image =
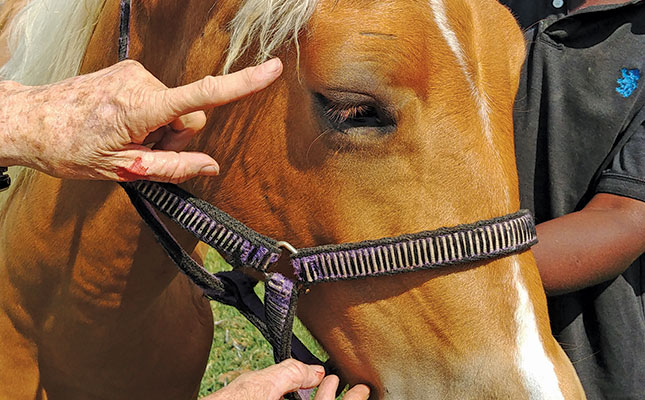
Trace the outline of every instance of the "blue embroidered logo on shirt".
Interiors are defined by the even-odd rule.
[[[640,69],[630,69],[624,68],[621,69],[622,77],[623,78],[616,80],[619,85],[616,89],[617,92],[626,98],[632,95],[637,88],[641,75]]]

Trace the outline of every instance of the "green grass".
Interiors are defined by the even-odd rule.
[[[269,344],[251,323],[234,308],[212,302],[211,306],[215,324],[213,341],[207,367],[201,383],[200,397],[210,394],[221,388],[243,372],[264,368],[273,364],[272,350]],[[318,357],[324,360],[327,358],[322,349],[300,322],[296,320],[294,324],[294,331],[303,343]],[[214,272],[231,269],[217,252],[210,250],[205,261],[205,266],[209,271]],[[260,283],[256,288],[256,292],[262,300],[264,296],[264,286]]]

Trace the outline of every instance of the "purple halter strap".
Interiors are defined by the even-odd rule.
[[[537,241],[533,219],[528,211],[520,212],[502,217],[470,224],[373,241],[338,245],[330,245],[298,251],[292,258],[292,264],[300,282],[307,286],[317,283],[396,274],[421,269],[434,269],[452,265],[468,263],[500,257],[527,249]]]
[[[281,252],[278,242],[254,231],[224,212],[174,185],[143,181],[122,184],[141,216],[153,230],[159,241],[181,270],[213,299],[237,307],[264,335],[272,345],[276,362],[282,361],[290,356],[308,362],[317,361],[292,335],[292,326],[300,290],[317,283],[397,274],[493,259],[528,249],[537,242],[534,220],[528,211],[522,211],[502,217],[454,227],[356,243],[323,246],[292,251],[291,262],[298,280],[294,282],[280,274],[268,272],[269,267],[279,259]],[[263,310],[260,301],[255,299],[252,286],[244,281],[250,279],[237,272],[212,275],[193,261],[177,243],[153,211],[153,206],[192,234],[218,251],[235,268],[245,267],[255,269],[266,277],[266,292]]]

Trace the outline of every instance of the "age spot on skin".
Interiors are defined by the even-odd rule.
[[[133,163],[128,167],[118,167],[116,173],[119,178],[123,181],[133,181],[140,180],[147,177],[148,168],[144,166],[141,157],[137,157]]]

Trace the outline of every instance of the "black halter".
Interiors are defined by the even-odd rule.
[[[150,226],[157,239],[177,266],[212,299],[235,307],[252,322],[272,345],[276,363],[292,357],[310,364],[324,364],[328,372],[334,372],[329,362],[323,363],[310,353],[291,332],[299,294],[308,287],[317,283],[389,275],[494,259],[529,249],[537,241],[534,220],[527,210],[497,218],[454,227],[364,242],[297,249],[285,242],[280,242],[254,231],[224,212],[174,185],[144,181],[121,184],[144,221]],[[220,253],[234,267],[233,271],[211,274],[193,260],[181,247],[157,215],[155,208]],[[130,0],[121,0],[121,25],[119,43],[119,60],[128,58]],[[296,281],[268,270],[280,257],[283,249],[288,249]],[[252,290],[257,281],[239,272],[243,267],[258,271],[267,279],[264,305]],[[302,391],[290,397],[308,399],[309,391]]]

